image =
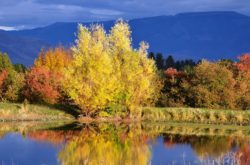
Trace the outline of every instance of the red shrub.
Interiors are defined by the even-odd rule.
[[[238,57],[239,61],[239,62],[236,63],[236,67],[241,71],[246,72],[250,72],[250,54],[245,54],[243,55]]]
[[[2,89],[4,82],[4,81],[8,76],[8,71],[7,70],[3,70],[0,74],[0,88]]]
[[[8,76],[8,71],[7,70],[3,70],[0,74],[0,98],[3,99],[4,95],[3,97],[4,93],[4,82]]]
[[[179,78],[185,76],[185,73],[175,70],[177,69],[172,68],[168,68],[168,69],[164,71],[164,72],[166,76],[171,78],[178,77]]]
[[[25,96],[31,101],[37,101],[51,103],[56,103],[58,99],[60,96],[60,84],[61,76],[58,74],[54,73],[43,67],[35,67],[30,70],[30,71],[26,76],[26,87],[24,93]]]

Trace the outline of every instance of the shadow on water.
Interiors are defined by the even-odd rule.
[[[30,124],[13,124],[8,127],[8,124],[0,123],[0,131],[3,137],[3,131],[7,134],[14,131],[24,134],[30,140],[34,140],[40,143],[48,143],[54,146],[62,146],[55,154],[60,164],[140,164],[191,164],[209,164],[213,163],[218,164],[248,164],[250,157],[250,128],[246,127],[230,126],[220,126],[168,123],[90,123],[86,124],[74,123],[49,124],[45,125],[36,123],[31,126],[27,126]],[[183,156],[184,152],[186,156]]]

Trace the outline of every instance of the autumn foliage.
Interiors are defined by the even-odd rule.
[[[162,91],[162,96],[159,103],[162,106],[188,106],[195,107],[212,108],[235,109],[250,109],[250,54],[245,54],[240,56],[238,62],[234,62],[229,60],[223,60],[216,62],[211,62],[204,60],[202,61],[194,67],[183,67],[189,69],[180,71],[173,68],[169,68],[164,71],[165,78],[164,81],[164,87]]]
[[[184,77],[185,75],[185,73],[180,71],[176,71],[178,70],[173,68],[168,68],[168,69],[164,71],[164,73],[167,77],[172,78]]]
[[[22,101],[23,97],[22,92],[24,84],[24,74],[23,72],[19,72],[19,69],[16,70],[15,65],[13,65],[7,54],[3,53],[0,52],[0,97],[1,101],[11,101],[13,102]]]
[[[3,98],[4,86],[4,82],[8,76],[8,71],[7,70],[3,70],[0,74],[0,94],[1,98]]]
[[[64,68],[70,64],[72,59],[72,54],[71,50],[66,49],[62,47],[58,47],[54,49],[50,49],[46,51],[43,48],[41,51],[37,59],[35,60],[34,65],[36,67],[43,67],[51,71],[52,72],[60,72],[64,70]]]
[[[243,109],[250,109],[250,56],[249,54],[245,54],[239,57],[239,63],[238,61],[235,65],[237,69],[237,70],[235,74],[236,84],[236,101],[239,106]]]
[[[118,21],[111,30],[109,34],[106,33],[103,27],[99,25],[95,25],[89,28],[80,25],[76,45],[72,48],[73,56],[72,65],[66,68],[65,72],[64,89],[69,96],[81,109],[83,114],[90,116],[95,116],[99,114],[105,116],[116,115],[121,116],[121,115],[133,117],[140,116],[140,111],[137,107],[153,104],[159,93],[160,82],[158,78],[156,67],[153,60],[147,58],[147,50],[148,46],[146,43],[142,42],[138,51],[132,48],[130,25],[123,21]]]
[[[70,65],[72,59],[72,55],[70,50],[65,49],[62,47],[58,47],[54,49],[50,49],[46,51],[42,49],[37,59],[35,60],[34,65],[27,73],[25,82],[26,82],[24,93],[25,96],[29,101],[34,102],[43,102],[52,104],[54,103],[58,103],[59,100],[62,96],[62,89],[63,73],[65,68]]]
[[[237,57],[239,58],[239,62],[236,63],[237,69],[240,71],[245,72],[249,74],[250,70],[250,54],[244,54],[244,55]]]
[[[37,140],[35,141],[46,142],[50,141],[49,142],[55,145],[59,145],[66,142],[71,140],[73,137],[78,135],[80,131],[64,131],[58,130],[60,131],[47,130],[43,130],[41,131],[37,131],[29,132],[27,136],[32,139]]]
[[[183,92],[184,90],[182,86],[182,84],[186,79],[186,74],[182,71],[177,71],[177,69],[172,68],[168,68],[168,69],[164,71],[164,75],[166,76],[164,80],[164,86],[162,90],[162,96],[159,102],[160,105],[163,106],[168,106],[172,107],[181,106],[185,104],[185,96]]]
[[[79,29],[77,39],[75,45],[69,49],[62,47],[51,48],[47,50],[43,49],[38,56],[32,67],[28,68],[20,64],[13,65],[7,54],[0,52],[0,99],[3,101],[20,102],[26,99],[33,103],[65,104],[69,103],[80,109],[81,113],[93,117],[141,117],[141,112],[140,107],[147,106],[154,106],[157,101],[158,106],[171,107],[193,107],[212,108],[235,109],[250,109],[250,54],[244,54],[238,57],[238,61],[224,60],[213,62],[203,60],[197,63],[191,60],[186,60],[181,62],[175,61],[171,55],[167,60],[166,65],[164,65],[163,56],[159,54],[155,59],[154,54],[148,55],[148,51],[149,45],[142,41],[138,49],[134,49],[132,45],[131,32],[128,23],[120,20],[115,23],[108,34],[101,25],[92,25],[90,28],[79,25]]]
[[[43,67],[33,67],[26,76],[25,81],[26,79],[26,86],[24,91],[24,95],[31,101],[34,102],[37,102],[56,103],[60,96],[60,85],[61,77],[59,74],[52,72],[49,70]]]

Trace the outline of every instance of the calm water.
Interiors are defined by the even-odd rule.
[[[45,123],[0,123],[0,158],[1,164],[19,164],[23,165],[36,164],[91,164],[95,165],[102,164],[106,165],[113,164],[136,164],[197,164],[250,164],[250,129],[246,127],[227,127],[217,126],[213,127],[205,125],[175,124],[167,123],[163,124],[149,123],[125,124],[81,124],[75,123],[71,124]]]

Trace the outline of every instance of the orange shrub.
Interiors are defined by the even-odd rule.
[[[177,71],[176,69],[172,68],[168,68],[168,69],[164,71],[164,75],[165,73],[166,77],[173,78],[175,77],[180,78],[185,76],[185,73],[181,71]]]
[[[235,63],[235,65],[237,69],[236,76],[235,75],[237,84],[236,85],[237,101],[238,107],[241,109],[250,109],[250,54],[245,54],[239,57],[239,62]]]
[[[54,49],[50,49],[46,51],[42,50],[39,55],[37,59],[35,60],[34,65],[36,67],[44,67],[48,69],[53,72],[62,72],[64,68],[70,64],[72,60],[72,54],[71,50],[66,49],[62,47],[58,47]]]
[[[51,103],[51,104],[56,103],[60,96],[60,85],[61,77],[58,73],[54,73],[43,67],[33,67],[28,73],[26,76],[26,84],[24,92],[24,94],[28,100],[33,101]]]
[[[245,54],[243,55],[238,57],[239,61],[240,62],[236,63],[236,65],[238,69],[239,70],[244,72],[248,72],[249,74],[250,70],[250,54]]]

